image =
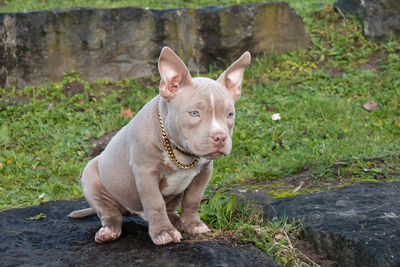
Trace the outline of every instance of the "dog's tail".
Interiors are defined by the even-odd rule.
[[[68,214],[68,217],[73,218],[81,218],[94,215],[96,214],[96,211],[92,208],[85,208],[87,209],[83,209],[75,211],[74,211]]]

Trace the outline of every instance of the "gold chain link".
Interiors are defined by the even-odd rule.
[[[179,148],[171,144],[166,134],[161,117],[159,110],[158,112],[159,122],[160,122],[162,134],[163,142],[164,147],[170,159],[177,167],[181,169],[186,170],[190,169],[196,166],[200,158],[192,154],[182,150]],[[184,164],[180,163],[173,152],[174,149],[185,155],[195,157],[194,161],[192,163],[188,164]]]

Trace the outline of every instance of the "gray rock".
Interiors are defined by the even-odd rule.
[[[344,13],[357,15],[361,13],[360,7],[361,3],[361,0],[340,0],[334,3],[334,7],[337,11],[339,9]]]
[[[4,211],[0,213],[0,257],[2,266],[280,266],[260,250],[249,245],[232,247],[222,245],[214,241],[197,241],[186,238],[182,243],[163,246],[154,245],[148,235],[148,229],[146,223],[137,217],[125,218],[123,225],[122,236],[117,241],[105,244],[96,244],[93,236],[100,226],[100,220],[94,216],[78,220],[65,217],[70,211],[88,206],[84,199],[71,201],[58,201],[39,206]],[[38,220],[32,220],[34,216]]]
[[[344,13],[357,14],[361,14],[364,22],[364,35],[369,38],[377,40],[381,40],[389,37],[392,35],[399,37],[400,35],[400,4],[398,0],[362,0],[364,1],[356,0],[340,0],[334,3],[334,7],[341,9]]]
[[[362,3],[362,9],[364,20],[364,32],[365,36],[373,39],[380,40],[391,36],[392,35],[399,37],[400,35],[400,2],[397,0],[363,0]]]
[[[386,183],[361,182],[343,188],[339,190],[312,194],[299,195],[285,199],[278,200],[272,203],[264,205],[265,219],[283,218],[287,216],[290,219],[304,218],[304,232],[305,238],[313,241],[315,247],[321,252],[327,253],[328,257],[343,266],[358,266],[362,267],[373,266],[400,266],[400,182]]]
[[[205,72],[212,63],[222,66],[246,50],[254,54],[270,53],[272,51],[279,53],[308,47],[310,40],[304,29],[304,25],[300,17],[286,3],[280,2],[249,5],[240,5],[224,8],[215,6],[196,9],[151,10],[133,7],[106,9],[85,8],[0,14],[0,87],[36,85],[47,81],[60,79],[65,72],[76,70],[85,80],[92,81],[98,79],[118,80],[128,77],[145,77],[157,72],[156,63],[162,46],[167,45],[177,52],[193,72]]]

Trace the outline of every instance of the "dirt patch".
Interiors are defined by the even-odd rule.
[[[83,93],[85,89],[83,84],[77,81],[73,81],[73,82],[64,85],[62,93],[68,98],[70,98],[77,94],[81,94]]]
[[[220,230],[216,232],[210,232],[194,236],[191,236],[191,240],[195,242],[202,241],[214,241],[222,245],[227,246],[235,246],[242,245],[242,243],[238,241],[235,237],[236,233],[235,231],[224,230]]]
[[[89,148],[90,154],[93,158],[94,157],[100,154],[105,148],[112,138],[118,131],[118,130],[114,131],[109,131],[104,134],[99,138],[91,138],[89,141]]]
[[[334,267],[339,266],[337,262],[328,259],[327,253],[323,253],[319,252],[315,249],[313,244],[308,240],[304,239],[299,239],[295,241],[294,241],[296,245],[295,246],[300,252],[304,254],[301,258],[305,262],[309,264],[315,263],[321,266],[322,267]]]
[[[380,65],[382,61],[386,61],[388,56],[388,53],[383,52],[379,51],[377,51],[370,55],[368,62],[361,66],[361,69],[366,70],[370,70],[371,72],[375,72],[376,70]]]
[[[327,67],[327,61],[326,59],[321,62],[320,59],[320,57],[316,56],[318,57],[314,57],[314,61],[319,69],[325,69],[326,71],[332,78],[341,77],[343,76],[343,70],[339,69],[340,68],[331,67]]]

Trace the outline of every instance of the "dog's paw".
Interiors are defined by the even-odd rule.
[[[210,231],[209,227],[201,221],[194,221],[194,222],[187,223],[189,222],[184,222],[182,223],[186,232],[192,235],[193,234],[200,234],[205,233]]]
[[[200,224],[194,228],[195,233],[198,234],[209,232],[210,230],[208,226],[202,222],[200,222]]]
[[[104,226],[96,233],[95,237],[95,241],[98,243],[101,243],[113,241],[119,238],[121,231],[115,231],[117,230],[110,228],[112,227]]]
[[[172,227],[171,229],[158,231],[158,233],[154,234],[150,234],[150,236],[154,244],[159,245],[164,245],[172,242],[177,243],[178,243],[181,241],[182,237],[179,231],[178,231]]]

